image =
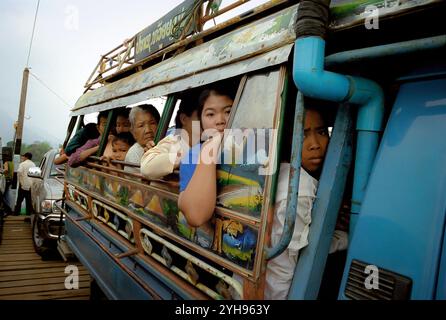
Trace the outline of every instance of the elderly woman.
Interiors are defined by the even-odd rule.
[[[178,169],[181,157],[183,152],[197,143],[199,138],[200,132],[198,113],[198,97],[192,95],[187,97],[183,97],[175,119],[176,132],[172,134],[169,134],[159,142],[157,145],[145,152],[141,160],[141,174],[145,177],[151,180],[160,179],[169,174],[173,173],[174,169]],[[194,140],[192,131],[193,121],[197,121],[198,125],[198,137]]]
[[[125,161],[139,165],[142,157],[145,151],[144,148],[153,146],[153,143],[160,118],[160,114],[153,105],[146,104],[144,105],[140,105],[132,108],[130,112],[129,117],[131,128],[131,132],[136,141],[136,143],[128,150]],[[133,167],[126,166],[124,171],[130,172],[139,173],[141,169]]]

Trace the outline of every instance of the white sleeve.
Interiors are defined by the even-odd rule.
[[[329,251],[330,254],[335,252],[338,251],[346,250],[348,246],[348,235],[349,234],[344,231],[339,230],[335,230],[333,236]]]
[[[125,158],[125,162],[133,163],[139,165],[141,160],[142,154],[140,154],[139,149],[137,144],[136,146],[136,142],[128,151]],[[140,173],[140,169],[135,167],[125,166],[124,171],[128,172],[139,173]]]
[[[297,262],[297,256],[295,260],[293,257],[291,257],[287,249],[281,254],[277,257],[269,261],[267,265],[266,278],[264,297],[267,300],[282,300],[287,299],[289,290],[291,285],[294,274],[294,270]]]
[[[162,140],[154,147],[149,150],[142,156],[141,161],[141,174],[147,178],[152,180],[155,179],[159,179],[173,172],[176,164],[175,157],[172,157],[177,151],[175,147],[175,141],[169,136]]]

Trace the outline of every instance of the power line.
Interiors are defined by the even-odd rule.
[[[67,106],[69,107],[71,105],[67,102],[58,94],[40,79],[34,74],[30,71],[30,74],[45,87],[51,92],[60,100]]]
[[[29,65],[29,62],[31,51],[34,35],[34,34],[36,23],[38,11],[39,10],[40,0],[38,0],[37,7],[36,9],[34,21],[32,33],[30,43],[28,55],[27,60],[26,67],[30,66]]]

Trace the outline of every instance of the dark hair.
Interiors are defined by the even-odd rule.
[[[128,119],[129,117],[129,115],[130,109],[125,107],[122,107],[114,109],[114,113],[112,121],[112,125],[110,130],[110,134],[114,136],[117,134],[116,129],[117,122],[117,118],[120,116],[124,117]]]
[[[23,154],[23,156],[30,160],[32,160],[32,154],[29,152],[27,152]]]
[[[181,102],[180,106],[177,112],[175,119],[175,127],[178,129],[182,128],[183,126],[180,118],[181,114],[185,114],[187,117],[191,117],[194,111],[197,111],[198,107],[196,96],[192,96],[194,97],[184,97]]]
[[[99,138],[99,132],[97,128],[97,124],[93,123],[88,123],[88,124],[84,126],[84,130],[87,140],[90,139],[96,139],[98,136]],[[82,142],[85,143],[86,141],[86,140]]]
[[[227,96],[233,99],[233,96],[229,89],[221,85],[215,85],[213,86],[208,88],[203,91],[202,92],[199,97],[198,102],[198,106],[197,110],[198,116],[201,122],[201,117],[206,100],[212,95],[221,96]]]
[[[12,161],[12,148],[10,147],[2,147],[2,157],[4,162],[8,161]]]
[[[122,132],[120,133],[115,135],[112,141],[112,145],[113,144],[118,141],[121,141],[131,146],[135,143],[135,141],[132,134],[129,132]]]
[[[339,109],[335,107],[332,102],[317,99],[306,97],[304,98],[305,106],[305,110],[310,110],[315,111],[319,113],[324,123],[327,128],[334,125],[334,121],[336,117],[337,109]]]
[[[100,119],[103,118],[108,119],[108,111],[103,111],[99,112],[99,113],[97,117],[97,123],[99,126],[100,122]]]
[[[125,107],[123,107],[115,109],[115,113],[117,119],[118,116],[121,116],[127,118],[129,117],[130,109]]]

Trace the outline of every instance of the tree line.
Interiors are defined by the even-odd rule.
[[[32,161],[37,165],[39,164],[43,157],[45,153],[52,149],[51,145],[47,142],[45,142],[35,141],[34,143],[28,144],[22,143],[21,151],[21,155],[27,152],[30,152],[33,156]],[[9,141],[6,145],[8,147],[13,148],[13,141]]]

